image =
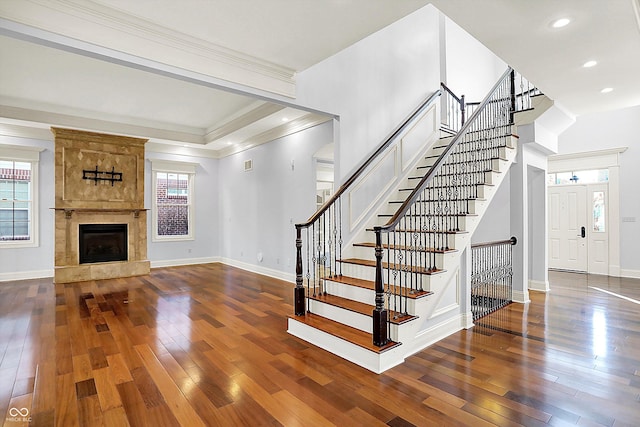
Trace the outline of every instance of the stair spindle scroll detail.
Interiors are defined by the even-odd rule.
[[[376,270],[387,270],[387,274],[376,274],[376,289],[384,288],[385,284],[377,282],[385,277],[394,278],[392,283],[409,292],[421,289],[424,277],[442,272],[432,258],[419,256],[428,247],[432,254],[444,253],[450,249],[448,243],[450,234],[460,232],[469,213],[469,201],[480,198],[479,190],[487,183],[487,174],[494,170],[503,157],[502,151],[510,143],[514,113],[526,105],[531,105],[530,98],[537,91],[521,77],[522,87],[516,89],[516,73],[509,67],[483,101],[475,109],[467,121],[460,113],[460,127],[455,136],[396,212],[385,225],[375,228],[376,241],[399,241],[401,246],[395,253],[387,252],[387,262],[380,258],[376,258]],[[373,343],[383,343],[386,337],[382,334],[376,337],[374,332]],[[383,239],[382,233],[387,234],[387,239]]]
[[[329,297],[335,283],[357,283],[358,278],[342,276],[342,264],[347,263],[350,270],[366,276],[365,270],[375,267],[374,277],[362,281],[373,287],[375,296],[369,322],[373,345],[383,350],[398,344],[390,341],[392,325],[411,317],[409,301],[430,294],[430,277],[443,273],[444,256],[455,250],[455,234],[466,232],[468,219],[474,214],[474,204],[483,199],[487,187],[491,185],[491,177],[509,162],[505,153],[512,149],[514,112],[531,107],[531,97],[540,92],[509,68],[481,103],[466,104],[464,96],[458,97],[444,85],[416,108],[385,140],[379,147],[307,222],[296,224],[296,287],[294,292],[296,316],[304,316],[315,305],[310,301]],[[343,198],[376,163],[401,136],[418,121],[439,96],[441,130],[451,141],[437,147],[433,146],[416,169],[425,175],[408,178],[412,188],[399,188],[397,193],[402,195],[401,206],[392,214],[381,213],[378,218],[391,217],[384,225],[373,225],[375,243],[353,244],[374,250],[367,259],[343,259]]]
[[[332,196],[329,200],[325,202],[307,222],[296,224],[296,286],[294,291],[295,313],[298,316],[304,315],[308,308],[304,303],[299,302],[298,298],[326,294],[325,279],[342,276],[342,270],[343,228],[343,207],[342,200],[346,193],[386,150],[414,123],[421,118],[423,114],[441,95],[442,91],[438,90],[425,99],[399,126],[395,128],[376,150]],[[302,230],[306,230],[305,239]]]

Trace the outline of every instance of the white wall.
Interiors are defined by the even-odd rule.
[[[0,143],[25,146],[32,146],[46,148],[40,154],[40,159],[38,175],[38,212],[39,246],[32,248],[0,248],[0,280],[10,280],[16,278],[25,278],[48,277],[53,275],[54,253],[54,212],[51,208],[55,207],[55,182],[52,178],[54,174],[54,146],[53,141],[39,140],[0,136]]]
[[[450,19],[445,17],[446,57],[446,76],[442,79],[448,87],[458,96],[465,95],[467,102],[481,102],[507,68],[507,64]]]
[[[297,75],[297,104],[334,114],[340,117],[339,138],[336,142],[336,175],[340,183],[351,173],[364,158],[376,148],[393,128],[398,125],[421,100],[439,88],[439,12],[431,6],[427,6],[381,30]]]
[[[471,238],[471,243],[482,243],[508,239],[511,237],[510,222],[510,212],[511,208],[510,191],[510,171],[507,175],[496,192],[491,202]]]
[[[316,171],[314,153],[325,144],[333,142],[333,123],[330,121],[320,125],[225,158],[220,159],[219,170],[220,195],[219,202],[220,222],[218,228],[221,244],[221,257],[225,262],[274,276],[293,280],[295,271],[295,223],[304,221],[316,211]],[[244,161],[253,160],[253,170],[244,172]],[[257,259],[262,253],[262,260]]]
[[[152,211],[148,212],[147,221],[148,235],[148,257],[153,267],[196,263],[211,262],[219,255],[219,209],[218,205],[219,189],[218,160],[210,158],[175,155],[158,153],[147,150],[145,154],[145,158],[197,163],[194,187],[195,192],[194,197],[194,239],[182,241],[152,241],[152,228],[153,224]],[[153,187],[151,161],[145,160],[145,207],[151,209],[153,205],[152,197]]]
[[[609,148],[630,147],[621,155],[620,174],[620,213],[621,219],[634,219],[633,223],[621,220],[620,228],[621,244],[620,268],[640,277],[640,220],[640,198],[638,188],[640,179],[640,116],[640,106],[620,110],[589,114],[578,117],[574,125],[559,136],[559,154],[565,154],[600,150]]]

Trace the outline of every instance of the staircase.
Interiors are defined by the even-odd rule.
[[[379,373],[403,362],[406,357],[461,329],[473,326],[470,308],[462,309],[461,290],[466,277],[461,277],[461,253],[469,244],[470,238],[516,155],[517,143],[514,113],[531,111],[537,91],[509,68],[482,103],[474,105],[472,115],[465,121],[466,104],[445,86],[416,109],[363,165],[309,221],[297,225],[297,249],[295,303],[295,314],[288,318],[288,332],[370,370]],[[419,158],[391,190],[385,192],[381,202],[375,204],[364,223],[351,233],[348,245],[343,242],[345,208],[343,200],[377,158],[384,155],[392,144],[414,125],[439,97],[442,122],[441,139],[424,147]]]

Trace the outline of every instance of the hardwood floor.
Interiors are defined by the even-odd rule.
[[[514,304],[479,321],[473,329],[460,332],[407,359],[406,363],[378,376],[285,333],[287,315],[292,314],[293,285],[218,264],[194,266],[156,269],[144,277],[54,285],[50,279],[0,283],[0,413],[5,414],[4,426],[56,426],[107,426],[296,425],[483,426],[494,425],[559,426],[572,425],[639,426],[640,418],[640,281],[554,272],[550,273],[551,293],[532,293],[530,305]],[[602,291],[625,295],[626,300]]]

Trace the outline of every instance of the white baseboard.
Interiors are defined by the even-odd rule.
[[[631,278],[636,278],[640,279],[640,270],[622,269],[620,271],[620,277]]]
[[[49,278],[49,277],[53,278],[54,274],[53,269],[49,270],[29,271],[20,272],[0,273],[0,282],[9,281],[28,280],[32,279]]]
[[[529,282],[528,289],[531,290],[545,292],[549,292],[550,288],[549,283],[548,281],[543,281],[529,280]]]
[[[512,298],[513,302],[522,303],[529,303],[530,301],[529,295],[527,290],[523,291],[513,290]]]
[[[167,260],[151,261],[151,268],[157,268],[179,266],[188,265],[205,264],[212,263],[221,262],[219,257],[201,257],[199,258],[193,258],[177,259]]]
[[[295,273],[288,273],[281,271],[235,260],[227,258],[219,258],[219,262],[251,272],[274,278],[293,283],[295,283]]]
[[[608,275],[614,277],[621,277],[622,273],[621,274],[621,269],[619,265],[611,265],[610,263],[609,268],[609,270]]]
[[[473,314],[470,310],[468,312],[461,314],[461,322],[462,328],[467,329],[471,328],[471,327],[475,326],[473,320]]]

